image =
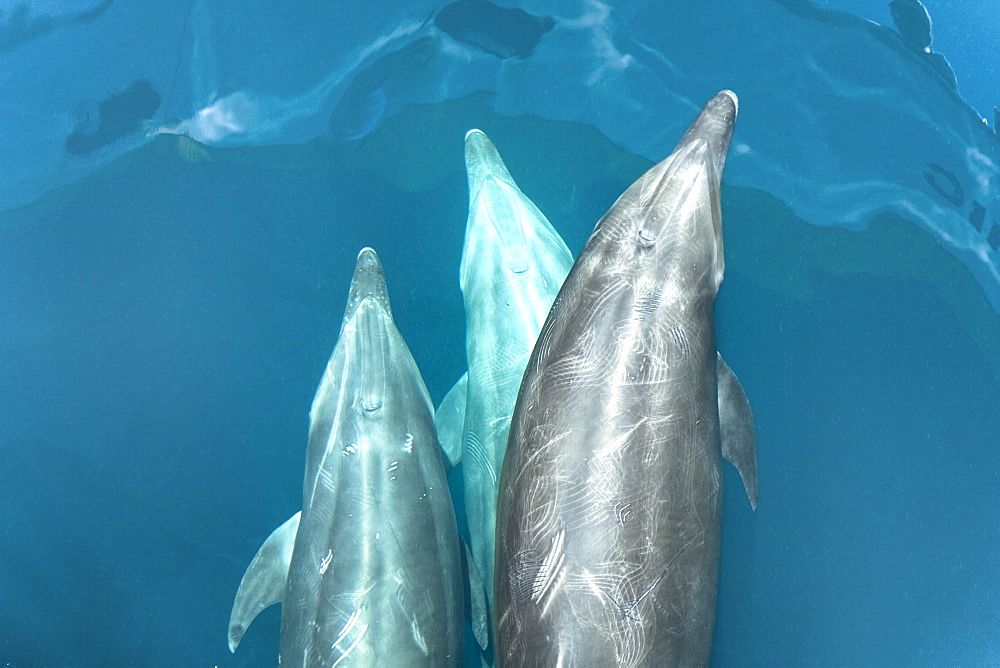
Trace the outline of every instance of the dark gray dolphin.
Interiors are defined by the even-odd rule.
[[[710,101],[669,156],[634,183],[601,219],[558,294],[529,362],[516,405],[501,478],[497,524],[494,617],[497,661],[504,666],[638,666],[707,665],[714,621],[720,535],[721,457],[737,463],[752,505],[757,503],[756,445],[751,412],[741,385],[716,352],[713,304],[724,272],[719,186],[737,111],[736,95],[724,90]]]
[[[302,510],[269,536],[248,568],[236,596],[229,628],[230,649],[234,651],[253,617],[270,604],[282,601],[280,666],[302,666],[458,666],[462,660],[464,591],[459,536],[433,420],[433,405],[414,361],[393,320],[381,265],[373,250],[364,248],[358,257],[341,332],[312,404]]]

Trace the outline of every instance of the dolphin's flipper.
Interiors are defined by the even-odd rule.
[[[723,456],[738,469],[751,505],[755,509],[758,503],[759,489],[757,463],[757,446],[752,412],[744,389],[735,375],[719,354],[717,364],[718,400],[722,449]]]
[[[282,601],[285,593],[286,581],[301,514],[301,510],[276,529],[266,540],[256,554],[243,577],[236,596],[231,614],[228,637],[231,653],[235,651],[246,630],[260,612],[271,605]]]
[[[484,583],[467,544],[463,537],[461,541],[464,551],[465,560],[467,564],[470,596],[471,625],[476,639],[481,648],[485,651],[489,643],[487,606]],[[467,377],[463,376],[463,380]]]
[[[454,468],[462,459],[463,445],[462,441],[464,428],[468,386],[468,373],[466,372],[446,395],[435,414],[435,423],[440,444],[451,467]]]

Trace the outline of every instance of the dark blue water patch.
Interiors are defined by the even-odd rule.
[[[4,533],[4,548],[0,554],[0,567],[5,573],[0,616],[0,659],[14,666],[51,665],[82,666],[113,665],[149,665],[154,662],[159,633],[178,624],[177,607],[164,602],[184,596],[194,622],[211,624],[196,607],[211,596],[211,587],[202,577],[225,563],[221,555],[204,550],[204,544],[198,539],[201,529],[188,523],[208,518],[171,513],[176,504],[170,499],[154,499],[131,488],[116,469],[98,460],[100,453],[79,453],[70,443],[7,439],[0,443],[0,483],[5,492],[0,511]],[[171,655],[195,660],[197,655],[185,647],[171,647]]]
[[[143,131],[143,123],[152,118],[161,104],[161,96],[147,80],[140,79],[95,105],[82,105],[82,113],[73,132],[67,137],[65,148],[68,154],[80,156],[88,154],[132,134],[137,134]]]
[[[486,0],[459,0],[444,7],[434,19],[435,25],[456,40],[470,44],[499,58],[526,58],[530,56],[544,35],[553,29],[556,21],[550,16],[536,16],[518,8],[504,8]]]
[[[1000,509],[995,493],[998,469],[994,446],[1000,420],[994,406],[1000,380],[945,304],[922,283],[860,275],[842,277],[814,274],[815,298],[797,303],[755,288],[738,275],[728,275],[719,306],[720,338],[727,342],[723,352],[746,387],[758,426],[761,505],[751,518],[735,472],[728,470],[715,665],[867,665],[964,664],[974,656],[995,656],[999,647],[989,639],[993,620],[980,614],[992,606],[992,566],[997,556],[995,535]]]

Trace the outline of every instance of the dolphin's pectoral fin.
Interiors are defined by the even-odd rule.
[[[720,431],[723,456],[736,467],[739,472],[752,508],[756,509],[759,494],[757,460],[757,446],[752,412],[744,390],[738,379],[719,354],[717,360],[718,403],[720,420]]]
[[[435,424],[438,434],[439,441],[446,457],[452,468],[462,460],[462,448],[468,387],[468,373],[466,372],[449,391],[435,413]]]
[[[467,579],[469,587],[470,601],[470,611],[471,625],[476,639],[481,648],[485,651],[489,643],[487,605],[484,584],[466,541],[462,537],[461,541],[464,552],[464,560],[467,570]],[[468,378],[464,375],[463,379]]]
[[[301,514],[301,510],[276,529],[265,541],[251,562],[241,581],[232,609],[229,627],[229,646],[231,653],[235,651],[246,630],[260,612],[271,605],[280,602],[284,596],[288,571]]]

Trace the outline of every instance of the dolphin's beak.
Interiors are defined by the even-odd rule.
[[[511,272],[520,273],[528,270],[530,262],[524,226],[526,222],[522,211],[510,205],[509,191],[520,192],[494,145],[482,131],[473,129],[466,134],[465,149],[470,201],[470,212],[466,234],[467,240],[485,232],[476,229],[474,224],[489,220],[500,242],[505,263]],[[472,215],[471,210],[478,209],[487,215]]]
[[[717,94],[708,102],[674,149],[673,153],[678,153],[690,143],[697,140],[703,140],[709,145],[709,159],[713,164],[716,174],[721,175],[725,164],[738,110],[738,99],[732,91],[724,90]]]
[[[492,177],[513,184],[513,180],[493,143],[481,130],[473,129],[468,131],[465,138],[465,154],[470,196],[480,190],[487,179]]]
[[[376,253],[372,248],[366,247],[359,252],[351,284],[344,318],[345,322],[352,317],[362,302],[369,298],[374,299],[388,315],[392,315],[391,307],[388,297],[382,265]]]

